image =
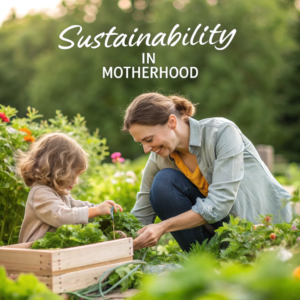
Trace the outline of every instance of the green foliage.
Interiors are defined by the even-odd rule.
[[[93,223],[89,223],[86,225],[64,225],[60,227],[54,232],[47,232],[44,237],[35,241],[32,246],[33,249],[65,248],[101,242],[114,239],[113,233],[112,220],[110,215],[103,215],[103,216],[95,218]],[[135,237],[137,236],[136,232],[142,227],[141,223],[131,214],[126,212],[114,213],[115,225],[115,230],[123,231],[128,237]]]
[[[126,279],[122,281],[120,286],[121,288],[121,292],[124,292],[130,288],[138,288],[140,284],[140,280],[144,277],[144,274],[141,269],[139,269],[129,275]],[[131,264],[128,265],[124,266],[123,266],[116,269],[109,277],[108,281],[109,285],[113,286],[115,284],[121,279],[122,279],[133,270],[136,266]]]
[[[160,241],[156,247],[147,248],[147,254],[145,258],[145,260],[148,264],[153,265],[163,265],[169,263],[178,263],[181,259],[181,255],[182,251],[180,247],[174,238],[170,237],[167,233],[161,237]],[[141,251],[140,249],[141,253],[139,257],[140,259],[141,255],[145,253]]]
[[[35,241],[32,246],[32,249],[40,249],[61,248],[65,248],[78,246],[107,241],[107,238],[99,228],[99,222],[95,222],[93,223],[89,223],[86,225],[64,225],[59,228],[54,232],[47,232],[44,237]]]
[[[204,257],[205,255],[217,257],[219,256],[220,249],[223,249],[225,244],[226,247],[229,243],[224,243],[220,238],[218,234],[215,234],[208,242],[208,239],[204,240],[201,245],[197,242],[191,246],[191,248],[189,252],[185,252],[184,255],[180,255],[181,259],[186,260],[188,260],[200,254]]]
[[[16,117],[17,110],[8,106],[0,105],[0,112],[4,112],[11,119],[10,123],[0,122],[0,240],[7,244],[17,243],[20,226],[24,215],[24,211],[29,190],[24,184],[21,178],[17,177],[15,173],[16,160],[15,155],[18,150],[27,151],[30,143],[25,141],[24,137],[29,134],[19,130],[24,129],[30,132],[32,137],[37,138],[42,135],[50,132],[59,131],[67,134],[79,142],[89,154],[90,167],[83,178],[90,176],[97,176],[98,172],[98,168],[108,153],[106,143],[106,139],[100,139],[98,135],[98,131],[91,135],[86,127],[84,118],[78,114],[71,121],[59,111],[56,112],[56,117],[36,123],[36,119],[41,117],[36,109],[28,107],[27,118],[20,118]],[[86,181],[81,184],[80,191],[89,190],[90,184]]]
[[[126,159],[125,163],[108,164],[104,164],[95,168],[95,173],[91,176],[85,178],[85,180],[88,184],[88,188],[83,189],[81,185],[75,186],[74,190],[74,194],[85,199],[87,201],[95,203],[101,203],[106,200],[112,200],[121,205],[124,211],[130,211],[134,206],[136,199],[136,195],[140,188],[141,172],[136,175],[131,166],[130,162]]]
[[[15,130],[6,123],[0,122],[0,240],[7,244],[9,244],[17,241],[17,236],[19,229],[24,214],[24,210],[28,193],[28,188],[25,187],[21,179],[16,176],[14,171],[15,163],[14,153],[19,149],[23,151],[28,150],[28,144],[23,139],[23,134],[17,130]],[[10,118],[14,117],[17,111],[9,106],[7,107],[0,105],[0,112],[3,112]]]
[[[16,281],[14,281],[6,277],[6,273],[4,268],[0,266],[0,300],[9,300],[13,299],[18,300],[62,300],[61,297],[51,292],[43,283],[39,282],[37,278],[33,275],[29,274],[20,274]]]
[[[292,185],[296,188],[299,188],[300,186],[300,167],[295,163],[291,163],[285,169],[284,174],[283,174],[280,176],[276,176],[276,179],[280,184],[285,185]]]
[[[272,225],[269,223],[265,223],[266,216],[261,216],[262,220],[262,226],[253,225],[251,222],[237,218],[235,219],[231,218],[230,224],[223,223],[223,226],[215,231],[222,237],[222,242],[229,242],[229,246],[220,252],[220,258],[223,260],[232,260],[244,263],[253,262],[261,252],[269,249],[272,247],[280,246],[288,248],[292,248],[294,247],[299,248],[299,243],[297,239],[300,235],[299,231],[300,229],[300,218],[295,219],[293,224],[284,223]],[[272,239],[270,234],[275,234],[276,238]]]
[[[176,272],[172,272],[159,277],[146,277],[141,284],[141,292],[131,299],[138,300],[177,300],[181,299],[198,300],[204,300],[208,299],[213,300],[230,300],[234,299],[255,300],[262,300],[266,299],[275,300],[288,299],[295,300],[299,298],[300,290],[299,280],[293,279],[293,272],[295,265],[285,263],[276,258],[277,255],[268,253],[262,256],[258,263],[253,266],[248,266],[230,263],[218,268],[218,262],[212,257],[198,255],[185,264],[183,269]]]
[[[259,225],[253,225],[253,223],[244,219],[236,218],[230,215],[230,223],[223,223],[223,226],[218,228],[214,237],[209,241],[205,240],[200,246],[198,243],[191,247],[191,251],[180,256],[185,260],[188,260],[195,256],[202,255],[212,255],[216,258],[224,262],[236,262],[244,264],[250,264],[256,262],[262,252],[278,249],[281,247],[289,249],[293,252],[299,252],[300,248],[300,217],[296,217],[291,224],[287,223],[274,224],[270,223],[272,219],[271,215],[261,216]]]
[[[64,1],[64,8],[69,12],[58,19],[44,18],[39,15],[25,17],[21,20],[13,19],[3,24],[0,31],[0,55],[3,61],[0,66],[1,96],[1,103],[16,106],[23,116],[28,105],[36,107],[49,119],[58,108],[66,115],[70,117],[79,112],[87,117],[91,129],[100,127],[103,135],[110,137],[109,144],[111,151],[117,151],[124,146],[124,157],[134,158],[142,153],[141,148],[133,143],[131,137],[121,134],[122,113],[132,98],[144,92],[157,90],[168,94],[179,93],[189,96],[191,100],[199,104],[198,118],[221,116],[231,119],[237,123],[245,134],[255,143],[275,143],[283,137],[275,119],[284,113],[285,134],[289,141],[282,145],[282,149],[293,152],[295,157],[299,157],[299,151],[295,151],[297,142],[297,112],[296,108],[298,80],[297,73],[298,50],[284,61],[282,54],[294,50],[294,42],[289,33],[289,25],[295,18],[295,8],[286,1],[274,0],[258,1],[222,0],[213,5],[201,0],[181,1],[179,6],[173,1],[146,1],[146,9],[136,9],[134,5],[128,10],[119,9],[117,1],[104,0],[99,2],[86,0],[78,2]],[[207,25],[212,29],[218,24],[228,31],[235,28],[237,33],[229,47],[223,51],[218,51],[207,44],[203,46],[147,47],[143,44],[139,47],[106,48],[102,45],[97,49],[75,47],[69,50],[60,50],[57,45],[65,43],[58,39],[59,34],[70,25],[77,24],[83,26],[82,35],[93,37],[102,32],[108,32],[114,25],[118,33],[132,34],[135,28],[139,29],[138,33],[150,33],[152,36],[160,32],[169,32],[175,24],[180,24],[179,32],[186,33],[188,28],[194,29],[200,22],[201,30]],[[199,76],[195,79],[168,78],[132,79],[102,79],[102,67],[131,66],[136,67],[141,66],[142,53],[156,53],[156,67],[175,66],[196,66],[199,70]],[[274,107],[274,100],[278,83],[277,79],[291,73],[286,79],[287,85],[282,94],[284,109]],[[83,21],[87,15],[85,11],[90,5],[94,8],[88,11],[97,11],[96,20],[90,24]],[[80,37],[75,31],[66,34],[77,43]],[[289,131],[288,123],[289,119],[293,124],[293,130]]]
[[[133,238],[137,237],[137,231],[143,227],[141,223],[130,213],[126,212],[116,212],[118,213],[114,213],[114,227],[116,231],[118,230],[123,232],[129,237],[133,237]],[[97,218],[98,221],[99,219],[100,228],[103,232],[105,235],[113,237],[112,236],[113,227],[112,224],[112,220],[110,216],[108,215],[104,215]]]

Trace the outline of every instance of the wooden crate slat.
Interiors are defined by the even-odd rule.
[[[133,248],[132,239],[127,238],[118,240],[105,242],[98,244],[97,249],[94,244],[83,246],[70,248],[66,249],[62,249],[52,254],[52,269],[53,273],[83,266],[92,265],[98,263],[106,262],[126,257],[133,257]]]
[[[57,293],[61,293],[67,291],[75,291],[89,286],[98,283],[101,275],[106,271],[117,266],[122,264],[127,261],[117,263],[91,268],[81,270],[54,276],[52,278],[52,288],[53,292]],[[46,277],[45,280],[49,280]],[[126,260],[130,261],[131,259]]]
[[[58,271],[53,273],[52,276],[54,276],[64,274],[81,270],[97,267],[104,266],[110,264],[115,264],[115,263],[131,261],[132,260],[132,256],[127,256],[129,257],[119,258],[121,259],[111,260],[109,261],[96,264],[79,267],[66,270]]]
[[[11,273],[17,273],[26,271],[27,272],[31,272],[35,274],[44,275],[48,275],[52,273],[51,269],[52,267],[52,254],[48,252],[38,251],[30,251],[26,249],[17,248],[13,248],[9,249],[10,248],[2,249],[0,247],[0,265],[4,266],[7,271]]]

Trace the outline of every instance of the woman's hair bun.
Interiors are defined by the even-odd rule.
[[[186,115],[186,116],[190,117],[194,115],[196,111],[195,105],[188,100],[180,96],[174,95],[167,96],[167,97],[172,100],[175,105],[176,110],[182,115]]]

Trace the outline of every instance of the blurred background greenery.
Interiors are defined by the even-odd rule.
[[[143,92],[156,91],[167,94],[180,93],[199,105],[196,119],[220,116],[233,120],[255,144],[272,144],[275,148],[275,152],[283,154],[289,161],[300,162],[300,26],[299,15],[300,1],[282,0],[249,1],[231,0],[99,0],[66,0],[61,3],[61,17],[51,18],[43,14],[28,15],[19,20],[13,12],[0,29],[0,103],[17,108],[19,117],[25,116],[27,106],[35,107],[47,119],[54,116],[57,109],[61,110],[64,115],[71,117],[79,113],[86,118],[88,128],[92,131],[96,128],[100,128],[100,136],[108,138],[107,143],[111,152],[121,151],[124,157],[133,159],[142,154],[142,148],[135,144],[130,136],[121,133],[122,117],[125,109],[133,98]],[[131,34],[136,27],[140,33],[170,32],[175,24],[180,24],[179,31],[185,32],[189,26],[192,30],[200,23],[214,28],[219,22],[222,29],[237,29],[237,33],[229,47],[219,52],[210,45],[164,47],[160,46],[155,47],[107,48],[102,46],[96,49],[74,47],[69,50],[61,50],[57,46],[62,43],[58,36],[64,29],[72,25],[82,25],[84,37],[107,31],[116,25],[116,32]],[[142,66],[142,52],[156,53],[156,66],[188,66],[197,66],[200,75],[195,79],[106,79],[102,79],[102,66]],[[78,41],[80,37],[74,34],[74,42]]]

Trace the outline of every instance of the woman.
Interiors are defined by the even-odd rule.
[[[218,227],[229,220],[229,214],[257,223],[256,219],[261,214],[273,214],[275,224],[282,221],[289,222],[292,216],[292,209],[289,203],[282,209],[282,200],[291,198],[290,194],[280,186],[263,162],[250,140],[245,137],[234,123],[224,118],[209,118],[198,121],[192,118],[195,112],[195,106],[185,98],[177,96],[164,96],[158,93],[147,93],[136,97],[126,110],[123,129],[131,134],[135,141],[142,145],[145,153],[151,153],[145,168],[140,191],[137,195],[137,200],[132,212],[145,226],[139,231],[140,236],[134,240],[134,248],[137,249],[156,245],[163,233],[171,232],[183,250],[188,251],[191,244],[197,241],[201,243],[207,238],[211,238]],[[156,215],[163,221],[157,224],[152,224]]]

